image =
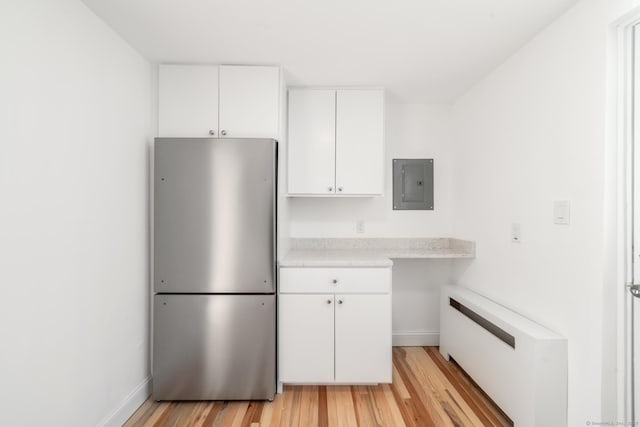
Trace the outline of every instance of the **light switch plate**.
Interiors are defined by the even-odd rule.
[[[570,225],[570,201],[554,201],[554,223],[560,225]]]

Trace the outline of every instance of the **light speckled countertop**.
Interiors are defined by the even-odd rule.
[[[442,259],[475,258],[475,242],[446,238],[425,238],[419,239],[405,238],[370,238],[368,239],[292,239],[290,252],[280,262],[280,267],[348,267],[352,266],[365,267],[388,267],[393,265],[392,259]]]

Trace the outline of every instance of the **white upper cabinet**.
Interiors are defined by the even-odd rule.
[[[336,94],[334,90],[303,90],[291,89],[289,93],[289,140],[293,142],[289,144],[289,185],[288,192],[294,194],[333,194],[335,190],[335,110]]]
[[[270,66],[220,66],[219,119],[220,135],[230,137],[265,137],[277,139],[278,135],[279,113],[279,68]]]
[[[338,194],[366,194],[379,195],[383,194],[384,174],[384,93],[379,90],[338,90],[336,102],[336,183]]]
[[[278,138],[279,130],[279,98],[280,76],[278,67],[262,66],[212,66],[190,65],[160,65],[159,70],[159,137],[203,137],[207,136],[240,138],[247,137]]]
[[[159,135],[165,137],[194,137],[214,135],[218,136],[218,66],[159,65]]]
[[[289,94],[289,167],[288,194],[299,196],[378,196],[383,194],[384,182],[384,92],[379,89],[290,89]]]

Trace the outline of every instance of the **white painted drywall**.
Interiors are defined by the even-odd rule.
[[[454,234],[477,241],[477,258],[456,273],[459,283],[506,305],[567,337],[569,342],[568,425],[583,425],[588,421],[602,421],[601,398],[602,372],[604,251],[605,153],[607,15],[605,1],[583,0],[543,31],[455,103],[453,110],[455,134],[454,195]],[[571,200],[571,224],[567,226],[553,224],[553,204],[555,200]],[[522,224],[522,243],[511,243],[510,238],[511,223]]]
[[[12,0],[0,2],[0,268],[1,274],[0,349],[0,426],[73,426],[120,425],[147,394],[149,371],[148,328],[148,153],[151,107],[150,64],[124,42],[83,4],[76,0]]]
[[[449,237],[452,231],[452,167],[451,120],[450,107],[441,105],[405,104],[386,104],[386,129],[385,197],[376,198],[290,198],[290,236],[296,238],[317,237]],[[393,268],[393,319],[394,345],[437,345],[439,338],[439,285],[450,283],[451,263],[460,261],[437,260],[405,261],[397,260]],[[393,211],[392,206],[392,158],[434,158],[434,211]],[[356,233],[357,220],[364,220],[365,234]]]
[[[426,260],[395,259],[392,271],[392,314],[393,346],[412,346],[421,345],[438,346],[440,341],[440,289],[442,285],[453,283],[451,275],[452,263],[469,263],[469,260],[430,259]]]
[[[279,117],[278,156],[278,178],[277,201],[277,261],[281,260],[289,250],[289,234],[290,230],[289,221],[289,205],[290,201],[287,195],[287,180],[288,174],[287,161],[288,155],[287,114],[288,109],[287,102],[287,88],[284,70],[280,69],[280,94]]]
[[[637,10],[640,6],[640,0],[607,0],[606,3],[607,24],[615,24],[622,18],[626,16],[633,15],[637,16],[638,10]]]

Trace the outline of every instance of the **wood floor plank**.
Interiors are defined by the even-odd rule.
[[[234,402],[234,405],[237,405],[237,411],[235,415],[231,421],[231,427],[241,427],[246,414],[250,404],[250,402],[245,401],[241,402]]]
[[[141,426],[153,426],[166,410],[169,408],[170,404],[169,402],[156,402],[151,399],[148,399],[152,404],[151,408],[147,409],[146,413],[135,422],[136,423],[127,424],[128,427]],[[130,418],[136,418],[135,414]]]
[[[449,427],[452,425],[446,421],[448,418],[442,409],[434,403],[433,398],[435,391],[432,386],[427,390],[422,388],[426,385],[417,381],[406,360],[406,349],[400,348],[394,349],[394,363],[403,380],[405,386],[411,396],[411,402],[414,408],[415,415],[418,417],[418,425],[429,426],[442,426]]]
[[[228,404],[228,402],[222,401],[210,402],[213,404],[208,407],[208,411],[204,417],[200,427],[209,427],[214,425],[215,421],[218,416]]]
[[[301,392],[299,426],[316,426],[318,423],[318,386],[303,386]]]
[[[246,401],[230,402],[225,401],[195,402],[156,402],[149,398],[125,423],[125,427],[300,427],[316,426],[327,427],[354,426],[371,427],[375,426],[412,427],[474,427],[478,426],[499,427],[514,426],[508,418],[477,386],[457,365],[444,359],[436,347],[407,347],[393,349],[393,383],[374,386],[285,386],[283,394],[276,396],[273,402],[260,401],[250,402]]]
[[[374,398],[378,407],[380,410],[382,415],[383,425],[391,426],[406,427],[406,425],[404,421],[397,402],[394,397],[391,388],[387,383],[373,388]]]
[[[279,426],[287,426],[291,427],[295,425],[292,422],[291,415],[294,410],[293,406],[294,402],[294,395],[295,397],[297,387],[293,386],[285,387],[284,400],[283,405],[283,409],[281,413],[281,417],[280,421]]]
[[[356,417],[357,425],[366,426],[381,426],[380,417],[369,393],[368,387],[364,386],[352,386],[351,388],[352,400],[354,405],[354,409]]]
[[[476,414],[480,417],[485,417],[483,425],[490,426],[512,426],[513,424],[499,408],[491,401],[486,396],[467,376],[464,372],[459,369],[456,365],[445,360],[439,352],[436,347],[423,347],[423,349],[437,366],[439,372],[446,377],[448,382],[456,389]]]
[[[396,373],[391,388],[393,395],[403,419],[406,425],[410,427],[420,427],[422,424],[420,412],[414,403],[415,399],[411,395],[404,382],[403,377],[404,376],[398,368],[398,363],[394,358],[394,370]],[[403,389],[406,393],[406,397],[402,393]],[[429,425],[435,425],[432,421]]]
[[[194,408],[192,412],[192,416],[187,420],[188,422],[184,427],[201,427],[208,414],[210,410],[213,405],[212,402],[200,401]]]
[[[489,411],[484,410],[482,401],[481,403],[468,388],[459,384],[459,379],[453,377],[453,376],[443,364],[448,363],[442,359],[435,358],[434,355],[429,355],[431,358],[433,363],[437,366],[436,370],[439,370],[441,375],[445,377],[447,382],[451,384],[452,390],[455,390],[462,400],[479,419],[483,426],[500,426],[504,424],[499,422],[498,418]],[[444,368],[447,371],[443,371]],[[464,410],[467,408],[461,408]]]
[[[417,375],[427,379],[427,376],[438,389],[438,395],[441,400],[443,406],[454,423],[458,423],[464,425],[488,425],[486,418],[474,412],[464,399],[450,383],[433,361],[430,356],[419,348],[413,349],[413,356],[412,360],[418,365],[414,367]]]
[[[357,426],[357,422],[353,400],[351,396],[351,386],[339,385],[341,386],[327,386],[327,395],[329,422],[330,426],[342,427]]]
[[[236,402],[228,402],[217,415],[215,419],[212,427],[229,427],[232,425],[239,408]]]
[[[265,427],[272,426],[281,426],[280,422],[282,414],[285,399],[284,394],[277,395],[272,402],[266,402],[260,422],[260,425]]]
[[[328,427],[329,425],[328,413],[327,402],[327,393],[326,386],[320,386],[318,394],[318,427]]]
[[[265,402],[265,403],[261,412],[260,418],[257,422],[259,426],[266,426],[271,425],[271,421],[273,417],[273,411],[276,404],[276,399],[272,402]]]
[[[402,379],[398,371],[395,362],[393,365],[393,373],[392,382],[395,390],[401,399],[410,399],[411,395],[406,388]]]
[[[129,419],[125,423],[122,427],[130,427],[135,425],[140,422],[140,420],[149,418],[151,414],[155,411],[154,402],[152,399],[147,399]]]
[[[178,403],[174,402],[167,402],[165,408],[159,414],[158,418],[151,417],[148,422],[144,426],[151,426],[155,427],[160,426],[168,426],[167,420],[170,418],[173,412],[177,408]]]
[[[253,402],[248,402],[248,406],[244,416],[241,423],[241,427],[249,427],[256,423],[259,423],[264,404],[263,402],[259,401]]]
[[[440,414],[444,419],[448,418],[453,425],[488,425],[481,421],[476,415],[468,406],[454,388],[451,393],[452,386],[427,354],[418,347],[406,350],[406,362],[415,379],[424,389],[428,388],[431,392],[426,394],[429,399],[431,404],[435,405]]]
[[[439,387],[441,398],[448,403],[447,409],[452,410],[456,415],[459,421],[463,421],[463,424],[490,426],[493,424],[490,421],[481,411],[477,411],[472,408],[464,397],[460,394],[458,389],[449,382],[447,378],[440,370],[431,357],[420,349],[416,347],[416,357],[420,357],[420,363],[428,372],[428,374],[422,373],[425,375],[429,375]]]

